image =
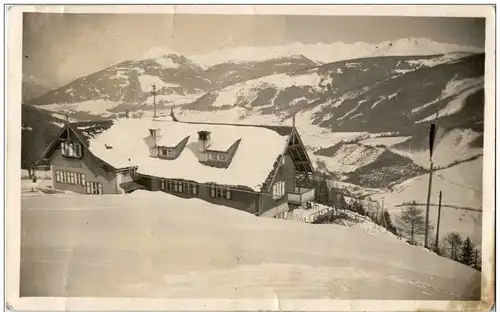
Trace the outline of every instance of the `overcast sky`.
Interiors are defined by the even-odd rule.
[[[224,15],[199,15],[131,14],[68,14],[46,13],[24,13],[23,30],[23,74],[31,75],[54,85],[60,85],[128,59],[134,59],[146,51],[159,47],[168,47],[182,54],[204,53],[219,49],[224,43],[226,47],[242,45],[261,46],[286,44],[291,42],[318,43],[344,42],[348,43],[361,41],[375,43],[388,40],[412,37],[425,37],[439,42],[484,47],[485,35],[485,20],[468,18],[386,17],[365,16],[361,17],[331,16],[280,16]]]

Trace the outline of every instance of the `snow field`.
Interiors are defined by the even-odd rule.
[[[21,295],[145,297],[191,298],[274,298],[395,299],[459,299],[477,295],[480,274],[473,269],[406,244],[369,235],[362,229],[333,225],[314,225],[275,219],[260,218],[243,212],[194,199],[186,200],[164,194],[152,196],[145,192],[129,195],[79,196],[44,196],[36,198],[22,198]]]

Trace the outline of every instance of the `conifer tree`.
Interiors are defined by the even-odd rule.
[[[474,245],[471,241],[469,237],[467,237],[464,241],[461,247],[461,251],[459,257],[459,261],[464,264],[470,266],[474,265]]]

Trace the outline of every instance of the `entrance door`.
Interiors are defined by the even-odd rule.
[[[102,194],[102,186],[100,183],[96,182],[86,181],[86,193],[89,194],[95,195],[96,194]]]

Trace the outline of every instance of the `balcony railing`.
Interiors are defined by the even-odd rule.
[[[288,202],[294,204],[300,205],[311,201],[315,198],[315,190],[313,189],[303,188],[299,187],[295,187],[294,191],[289,193],[288,194]]]

